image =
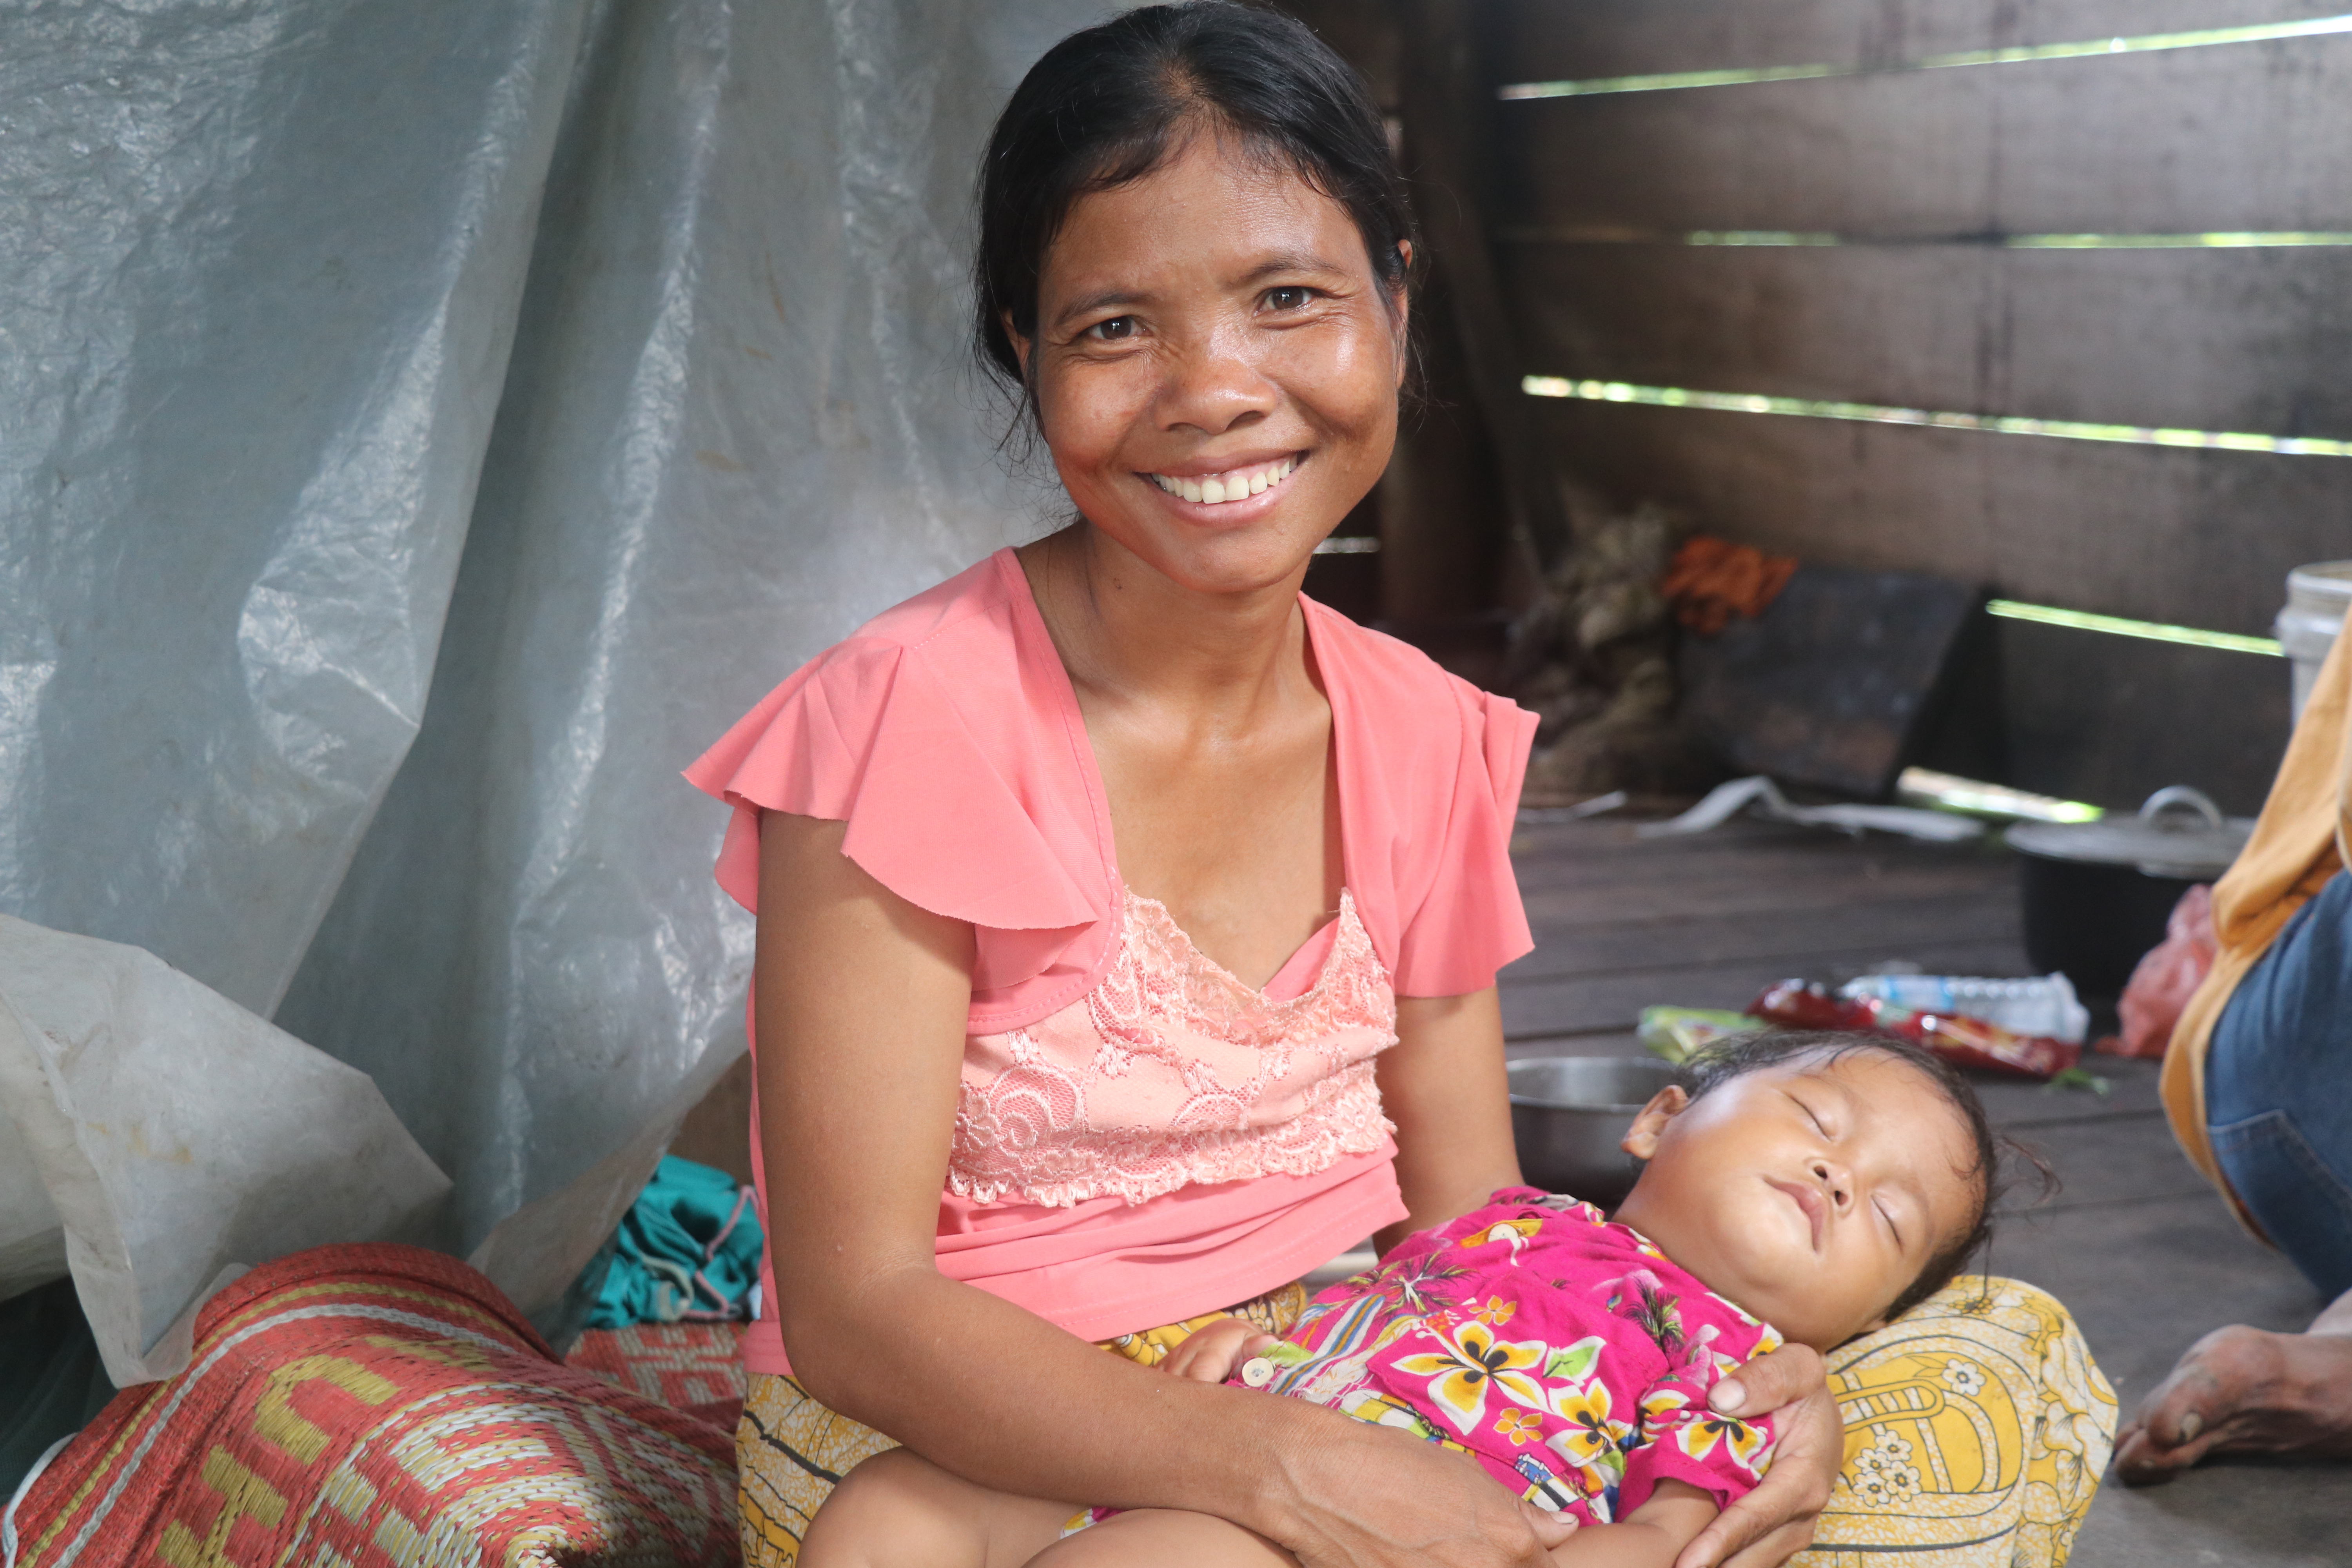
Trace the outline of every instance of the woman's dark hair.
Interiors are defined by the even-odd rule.
[[[1810,1067],[1864,1053],[1891,1057],[1913,1068],[1936,1087],[1965,1124],[1973,1147],[1973,1165],[1964,1174],[1977,1179],[1977,1201],[1967,1227],[1929,1258],[1917,1277],[1886,1310],[1889,1318],[1899,1316],[1949,1283],[1992,1238],[1994,1210],[2011,1184],[2003,1170],[2005,1155],[2035,1172],[2043,1198],[2056,1190],[2056,1177],[2047,1163],[2029,1148],[1995,1131],[1974,1088],[1948,1060],[1919,1046],[1890,1036],[1852,1031],[1768,1031],[1722,1041],[1696,1057],[1685,1067],[1686,1086],[1694,1102],[1739,1078],[1801,1060]]]
[[[1359,75],[1297,19],[1220,0],[1136,9],[1062,39],[1029,69],[994,126],[979,180],[975,344],[982,363],[1033,405],[1012,336],[1034,339],[1044,258],[1078,197],[1131,183],[1152,173],[1197,130],[1229,136],[1237,147],[1297,176],[1349,211],[1377,277],[1392,292],[1405,289],[1415,236],[1412,212],[1377,109]]]

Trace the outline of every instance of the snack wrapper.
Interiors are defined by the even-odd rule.
[[[1840,997],[1820,984],[1791,979],[1769,986],[1748,1009],[1749,1016],[1798,1029],[1870,1029],[1921,1045],[1958,1065],[2046,1079],[2079,1062],[2082,1046],[2042,1036],[2021,1035],[1973,1017],[1915,1011],[1873,997]]]
[[[1642,1044],[1654,1054],[1676,1066],[1683,1065],[1720,1040],[1755,1034],[1759,1026],[1757,1019],[1745,1014],[1719,1010],[1662,1005],[1653,1005],[1641,1011],[1637,1033]]]

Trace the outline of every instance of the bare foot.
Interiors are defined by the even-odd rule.
[[[2191,1347],[2167,1379],[2143,1403],[2134,1421],[2119,1436],[2115,1456],[2116,1474],[2128,1485],[2162,1482],[2211,1453],[2223,1450],[2328,1458],[2352,1457],[2352,1335],[2321,1328],[2336,1313],[2333,1309],[2310,1333],[2274,1333],[2236,1324],[2215,1331]]]

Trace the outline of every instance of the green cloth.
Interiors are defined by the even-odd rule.
[[[751,1194],[722,1171],[673,1156],[666,1156],[620,1226],[611,1263],[587,1327],[609,1329],[637,1323],[746,1318],[751,1293],[758,1282],[765,1241]]]

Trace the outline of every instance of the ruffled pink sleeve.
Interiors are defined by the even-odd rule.
[[[1498,969],[1534,948],[1509,856],[1510,837],[1538,717],[1444,672],[1417,650],[1360,626],[1315,605],[1315,652],[1333,704],[1348,879],[1399,995],[1436,997],[1469,994],[1493,984]]]
[[[974,592],[979,610],[913,640],[861,633],[827,650],[778,686],[685,773],[691,784],[735,806],[715,871],[721,887],[747,909],[757,909],[760,812],[777,811],[846,823],[843,852],[895,894],[921,908],[975,926],[974,1024],[1002,1026],[1000,1017],[1057,1006],[1097,963],[1115,904],[1102,813],[1076,758],[1053,689],[994,595]],[[1025,984],[1053,971],[1052,994]]]
[[[1079,887],[1019,796],[1019,784],[995,767],[924,662],[901,647],[855,639],[837,646],[778,688],[688,772],[690,781],[738,807],[716,872],[723,887],[748,909],[757,910],[757,809],[775,810],[846,823],[844,853],[901,898],[940,915],[997,929],[1051,929],[1089,924],[1100,916],[1101,897]]]
[[[1531,951],[1534,945],[1509,856],[1509,845],[1537,717],[1503,698],[1465,688],[1456,694],[1461,728],[1457,763],[1442,839],[1427,889],[1402,931],[1394,981],[1400,995],[1455,996],[1486,988],[1502,966]]]

